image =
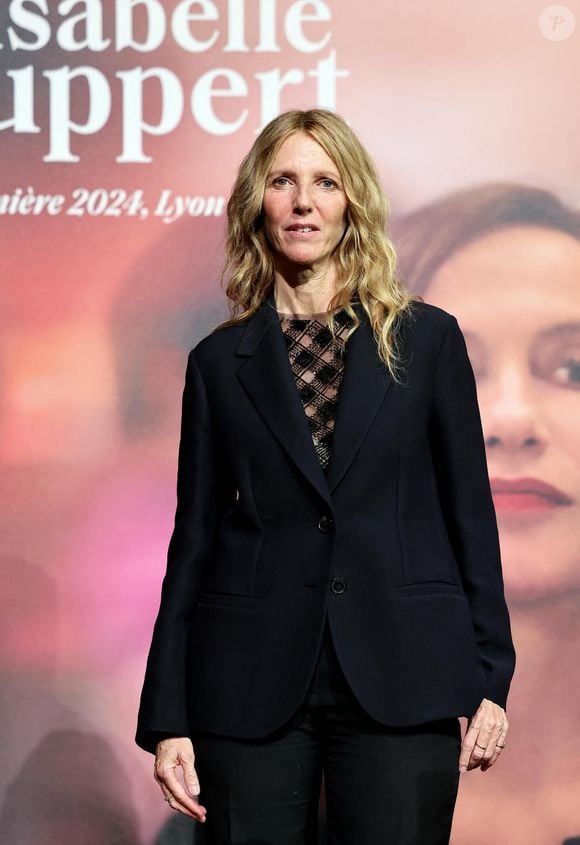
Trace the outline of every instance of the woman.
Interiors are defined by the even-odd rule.
[[[477,382],[490,477],[501,542],[504,577],[518,657],[518,684],[510,699],[511,721],[519,726],[510,741],[510,754],[490,784],[470,779],[454,821],[454,831],[462,845],[479,845],[481,839],[472,819],[485,815],[487,839],[502,843],[509,829],[509,845],[540,845],[569,842],[579,836],[578,797],[580,790],[580,736],[576,728],[580,683],[578,594],[580,587],[580,287],[580,214],[547,190],[515,183],[476,185],[444,196],[395,223],[398,265],[408,285],[442,308],[453,306],[465,333]]]
[[[295,111],[285,113],[266,126],[243,162],[228,205],[227,294],[242,311],[198,344],[189,355],[184,393],[176,520],[140,705],[136,742],[156,755],[155,775],[170,806],[205,822],[209,843],[301,843],[315,841],[318,788],[324,770],[329,838],[331,843],[448,842],[460,770],[491,767],[502,753],[507,733],[505,706],[515,658],[503,590],[498,540],[473,375],[460,329],[454,316],[405,293],[396,278],[394,250],[385,234],[386,206],[372,161],[345,121],[327,110]],[[462,744],[459,715],[471,720]],[[182,786],[174,773],[180,765],[186,782]]]

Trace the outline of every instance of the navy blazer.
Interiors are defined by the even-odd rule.
[[[360,303],[355,306],[363,322],[348,341],[329,466],[325,474],[316,455],[308,422],[297,390],[271,289],[260,309],[243,325],[224,327],[203,339],[189,354],[183,400],[175,522],[140,702],[136,742],[150,752],[163,736],[187,736],[194,728],[241,738],[262,738],[292,717],[306,695],[316,667],[327,614],[338,658],[354,694],[370,716],[387,725],[401,726],[474,713],[484,696],[505,707],[515,658],[503,588],[498,531],[490,487],[474,376],[457,318],[432,304],[413,303],[414,319],[404,322],[399,348],[407,364],[404,384],[395,383],[379,358],[370,323]]]

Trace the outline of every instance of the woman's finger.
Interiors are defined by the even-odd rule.
[[[506,745],[506,739],[507,731],[501,731],[496,743],[494,751],[490,760],[481,765],[482,771],[485,771],[495,764],[495,763],[501,754]]]
[[[472,769],[478,767],[482,763],[486,756],[490,744],[493,740],[495,734],[487,729],[482,729],[480,728],[475,739],[469,763],[468,764],[468,769]]]
[[[176,776],[174,771],[169,768],[167,769],[157,770],[157,776],[165,799],[172,808],[192,817],[200,821],[205,821],[206,813],[206,808],[201,805],[198,801],[188,795]]]
[[[505,711],[498,705],[490,701],[488,707],[489,718],[495,720],[496,728],[493,732],[487,749],[481,764],[482,771],[485,771],[495,763],[500,755],[502,750],[506,743],[506,739],[508,730],[508,723]]]
[[[182,760],[182,768],[187,789],[192,796],[197,800],[197,797],[200,793],[200,788],[199,781],[194,765],[194,759],[187,758],[187,759]]]
[[[185,809],[178,806],[178,803],[174,797],[170,792],[163,788],[162,789],[164,799],[171,808],[179,811],[193,818],[195,818],[192,813]]]
[[[487,743],[485,740],[485,735],[482,735],[481,731],[476,744],[476,750],[480,750],[480,746],[486,745],[481,755],[478,754],[478,758],[480,767],[487,766],[494,754],[501,731],[501,726],[498,725],[494,730],[490,731],[487,737]]]
[[[460,772],[466,772],[472,762],[472,755],[477,737],[479,733],[479,729],[472,723],[470,723],[462,742],[459,763]]]

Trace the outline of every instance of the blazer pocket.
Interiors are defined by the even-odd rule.
[[[260,597],[251,596],[229,593],[199,592],[196,604],[208,605],[216,607],[227,607],[243,609],[255,609],[260,607],[261,601]]]
[[[465,595],[461,585],[456,583],[443,581],[426,581],[422,582],[417,582],[395,586],[395,592],[398,597],[430,596],[439,594],[463,596]]]

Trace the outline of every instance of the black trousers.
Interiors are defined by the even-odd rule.
[[[317,670],[306,700],[290,722],[274,734],[259,740],[243,740],[195,732],[192,736],[201,791],[200,800],[207,808],[207,820],[203,827],[207,845],[316,845],[318,841],[318,804],[323,774],[324,778],[328,845],[448,845],[459,780],[458,764],[461,740],[459,719],[452,718],[405,728],[387,727],[371,719],[358,704],[340,668],[327,626]]]

